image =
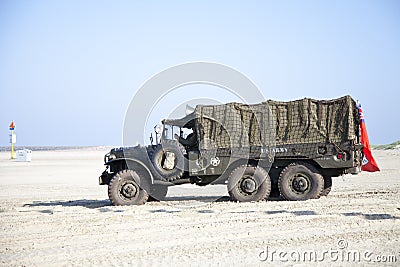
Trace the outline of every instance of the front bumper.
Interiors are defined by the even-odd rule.
[[[107,169],[103,172],[99,178],[99,185],[108,185],[110,181],[113,176],[113,174],[108,171],[109,167],[107,165]]]

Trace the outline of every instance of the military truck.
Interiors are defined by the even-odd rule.
[[[349,95],[334,100],[318,100],[307,98],[293,101],[283,102],[270,100],[256,104],[229,103],[218,105],[197,105],[191,114],[179,119],[166,119],[155,127],[155,136],[151,136],[151,145],[143,146],[113,148],[104,158],[106,169],[99,178],[100,185],[108,185],[108,195],[113,205],[134,205],[143,204],[149,200],[161,200],[165,198],[169,187],[189,183],[201,186],[217,184],[226,184],[230,198],[234,201],[244,202],[265,200],[273,196],[280,196],[287,200],[302,200],[313,199],[328,195],[332,186],[332,178],[348,173],[357,174],[361,171],[362,147],[360,143],[359,126],[360,119],[355,101]]]

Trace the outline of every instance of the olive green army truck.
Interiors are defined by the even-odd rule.
[[[273,196],[280,196],[288,200],[306,200],[328,195],[332,186],[332,178],[348,173],[357,174],[361,171],[362,147],[360,143],[359,124],[360,119],[355,101],[349,95],[333,100],[316,100],[308,98],[294,101],[284,102],[270,100],[257,104],[230,103],[218,105],[197,105],[193,112],[181,119],[164,119],[160,125],[155,127],[155,138],[151,137],[151,145],[115,148],[105,155],[106,169],[99,178],[100,185],[108,185],[108,195],[113,205],[126,205],[143,204],[150,199],[162,200],[167,195],[168,187],[189,183],[201,186],[217,184],[226,184],[231,200],[242,202],[265,200]]]

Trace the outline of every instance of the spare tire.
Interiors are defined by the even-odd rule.
[[[184,156],[186,152],[185,148],[178,142],[174,140],[164,140],[162,144],[158,146],[155,150],[152,158],[152,162],[157,172],[164,178],[169,181],[172,181],[178,179],[183,175],[184,169]]]

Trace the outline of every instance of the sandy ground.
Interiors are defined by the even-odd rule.
[[[103,170],[102,162],[105,151],[99,148],[67,151],[33,151],[33,161],[29,163],[15,162],[8,159],[9,153],[0,152],[0,265],[5,266],[121,266],[176,265],[227,266],[232,265],[263,266],[270,265],[306,266],[311,263],[322,266],[329,265],[353,265],[358,262],[364,265],[379,265],[400,266],[400,150],[373,152],[382,170],[379,174],[364,173],[360,175],[335,178],[332,192],[328,197],[301,202],[273,201],[254,203],[236,203],[228,201],[226,189],[222,186],[196,187],[187,185],[170,189],[167,202],[149,202],[142,206],[118,207],[111,206],[107,194],[107,187],[97,185],[97,178]],[[213,202],[214,197],[222,197],[219,201]]]

